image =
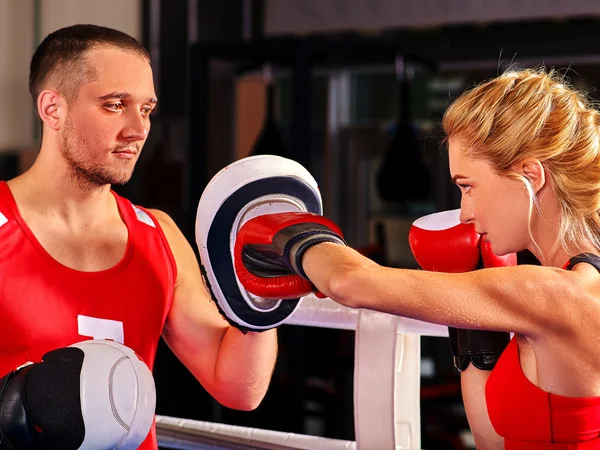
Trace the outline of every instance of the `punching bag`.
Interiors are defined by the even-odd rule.
[[[267,154],[279,156],[291,159],[291,153],[284,143],[283,136],[275,118],[275,88],[272,82],[270,69],[267,65],[263,72],[263,78],[265,82],[266,92],[266,108],[265,118],[262,129],[253,146],[250,153],[252,155],[262,155]]]
[[[396,73],[399,85],[399,108],[396,127],[388,149],[376,175],[376,183],[379,195],[384,200],[392,202],[399,202],[422,201],[428,199],[431,189],[431,174],[421,158],[419,145],[417,139],[417,134],[411,123],[411,114],[410,81],[407,75],[402,58],[396,58]]]

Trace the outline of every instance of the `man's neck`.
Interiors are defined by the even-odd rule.
[[[62,165],[58,162],[44,161],[42,153],[31,168],[23,174],[9,181],[8,184],[19,208],[34,213],[43,214],[49,218],[61,220],[73,226],[78,226],[84,223],[92,223],[105,217],[115,204],[115,200],[110,191],[110,185],[92,185],[77,179],[75,174],[71,174],[66,164]]]

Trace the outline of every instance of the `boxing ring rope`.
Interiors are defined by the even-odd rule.
[[[323,450],[420,449],[420,335],[448,337],[447,327],[372,311],[347,308],[329,300],[307,295],[286,324],[291,325],[355,330],[354,407],[355,441],[347,441],[297,434],[162,416],[157,416],[157,430],[159,445],[167,448],[184,450],[213,449],[296,449]]]

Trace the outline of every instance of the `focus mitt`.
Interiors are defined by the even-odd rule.
[[[292,300],[268,299],[251,294],[244,288],[237,277],[234,265],[234,249],[238,231],[249,220],[263,215],[292,212],[307,212],[322,215],[322,201],[316,181],[304,167],[293,160],[271,155],[259,155],[241,159],[229,165],[214,176],[207,186],[200,199],[197,212],[195,234],[200,256],[201,267],[205,282],[210,293],[221,313],[229,323],[243,331],[263,331],[279,326],[289,318],[300,304],[301,296]]]

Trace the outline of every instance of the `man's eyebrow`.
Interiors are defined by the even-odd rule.
[[[456,184],[456,181],[459,179],[464,178],[468,178],[465,176],[460,174],[456,174],[452,177],[451,182],[454,184]]]
[[[131,93],[125,92],[113,92],[109,93],[98,98],[101,100],[118,99],[127,99],[132,97]],[[155,104],[159,101],[155,98],[151,96],[148,100],[149,103]]]
[[[100,100],[105,100],[117,98],[118,99],[125,99],[133,97],[130,93],[126,92],[112,92],[110,93],[99,97]]]

